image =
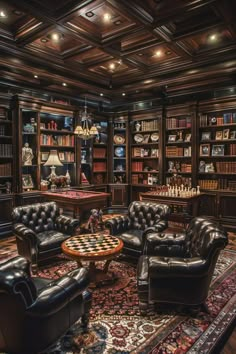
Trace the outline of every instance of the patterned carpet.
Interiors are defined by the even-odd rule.
[[[161,308],[151,309],[146,316],[141,316],[139,311],[136,281],[136,268],[129,264],[117,261],[113,261],[110,266],[110,270],[119,278],[114,286],[108,286],[93,290],[93,301],[89,329],[86,335],[80,333],[80,323],[76,324],[70,333],[65,336],[54,346],[44,354],[144,354],[180,354],[184,353],[197,354],[219,353],[221,344],[228,330],[233,324],[236,318],[236,253],[231,249],[235,249],[235,238],[227,249],[222,252],[216,267],[207,302],[210,312],[209,314],[201,312],[194,316],[186,312],[177,312],[173,309]],[[76,262],[66,260],[61,257],[56,257],[54,261],[39,270],[38,275],[52,279],[58,278],[77,267]],[[17,254],[14,237],[1,241],[0,256],[0,262]]]

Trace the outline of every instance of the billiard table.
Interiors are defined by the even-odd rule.
[[[43,192],[42,194],[46,201],[56,201],[59,207],[63,208],[63,213],[66,214],[67,210],[73,212],[73,217],[76,218],[80,217],[82,221],[86,219],[89,215],[90,210],[94,208],[101,208],[107,207],[108,203],[108,199],[110,195],[109,193],[92,191],[81,190],[77,190],[73,189],[73,190],[50,192],[51,191]]]

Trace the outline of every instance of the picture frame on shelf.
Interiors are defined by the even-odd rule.
[[[216,131],[215,138],[215,140],[222,140],[223,138],[223,131]]]
[[[211,132],[202,132],[201,139],[202,141],[206,141],[211,140]]]
[[[185,136],[185,142],[190,142],[191,140],[191,133],[187,133]]]
[[[64,152],[60,152],[58,153],[60,161],[65,161],[65,153]]]
[[[46,124],[41,122],[40,123],[40,129],[43,129],[41,130],[46,129]]]
[[[223,132],[223,140],[228,140],[229,139],[230,129],[224,129]]]
[[[33,188],[34,186],[32,178],[33,177],[29,174],[23,174],[22,177],[22,183],[23,189],[29,190]]]
[[[212,156],[224,156],[224,144],[219,144],[221,145],[213,145],[212,148]]]
[[[200,147],[200,156],[210,156],[210,144],[201,144]]]
[[[158,149],[151,149],[151,157],[158,157]]]
[[[48,152],[42,152],[41,155],[41,162],[47,161],[49,154]]]
[[[231,131],[229,135],[229,139],[236,139],[236,131]]]
[[[175,135],[169,135],[168,138],[168,142],[176,142],[176,140],[177,136]]]
[[[185,148],[184,149],[184,156],[186,157],[190,156],[190,152],[188,147],[187,147]]]

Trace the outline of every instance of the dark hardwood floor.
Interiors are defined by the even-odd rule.
[[[236,329],[235,327],[232,333],[227,341],[225,345],[220,353],[221,354],[235,354],[236,352]]]

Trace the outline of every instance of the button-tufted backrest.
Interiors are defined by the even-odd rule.
[[[152,226],[157,223],[160,219],[165,219],[169,213],[169,208],[167,205],[156,203],[151,202],[133,201],[129,206],[128,210],[129,222],[130,222],[129,227],[130,228],[141,230],[145,230],[148,227]]]
[[[22,223],[31,229],[36,233],[52,230],[56,230],[56,219],[59,215],[59,209],[55,202],[47,202],[43,203],[38,203],[29,205],[21,206],[14,208],[12,215],[13,223]]]
[[[206,259],[215,248],[223,248],[227,245],[228,241],[227,233],[215,222],[209,219],[201,217],[197,217],[191,221],[187,230],[187,238],[189,254],[190,257],[195,257],[200,256]]]

